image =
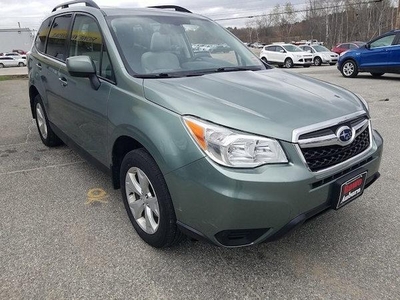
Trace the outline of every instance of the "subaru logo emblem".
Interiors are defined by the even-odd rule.
[[[336,135],[339,141],[343,144],[348,144],[352,142],[353,140],[353,133],[351,129],[347,126],[342,126],[344,127],[341,127],[337,130]]]

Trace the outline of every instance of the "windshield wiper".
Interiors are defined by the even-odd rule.
[[[180,77],[182,76],[178,75],[167,73],[160,73],[156,74],[141,74],[136,76],[136,77],[141,78],[175,78]]]
[[[256,71],[261,70],[261,68],[255,67],[220,67],[213,71],[216,72],[224,72],[241,71]]]

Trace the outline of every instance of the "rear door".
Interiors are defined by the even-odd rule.
[[[388,67],[390,72],[399,73],[400,73],[400,32],[398,32],[396,37],[395,40],[392,45],[389,57],[389,63],[390,65]]]

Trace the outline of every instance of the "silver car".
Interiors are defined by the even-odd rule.
[[[332,65],[334,65],[338,62],[339,55],[331,51],[327,48],[321,45],[301,45],[303,46],[298,46],[304,51],[310,53],[313,55],[313,61],[314,65],[319,66],[325,63]]]

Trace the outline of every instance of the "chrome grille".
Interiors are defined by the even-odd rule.
[[[368,127],[360,134],[359,134],[351,144],[343,147],[338,145],[327,146],[301,149],[304,157],[311,171],[317,171],[333,166],[337,164],[345,161],[363,152],[369,147],[370,143],[370,138],[369,129]]]
[[[367,116],[364,115],[348,120],[336,123],[333,125],[325,127],[319,127],[319,129],[312,131],[303,131],[298,137],[299,150],[300,150],[305,162],[310,170],[314,172],[320,171],[334,166],[346,161],[360,154],[368,149],[371,144],[370,122]],[[339,131],[346,127],[352,130],[352,139],[346,142],[339,139]]]

